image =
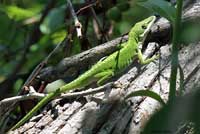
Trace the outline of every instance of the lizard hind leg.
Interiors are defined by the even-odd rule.
[[[101,72],[96,74],[94,77],[98,79],[97,84],[99,86],[104,84],[104,82],[113,76],[114,76],[114,71],[111,69],[107,69],[109,70],[105,70]]]

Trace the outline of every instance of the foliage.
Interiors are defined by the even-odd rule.
[[[162,16],[164,17],[173,23],[175,18],[175,10],[176,10],[174,6],[170,3],[164,0],[138,0],[137,4],[138,3],[140,5],[146,7],[144,8],[148,8],[148,9],[153,11],[153,12],[157,13]]]
[[[161,97],[159,96],[160,95],[150,90],[137,90],[139,91],[135,91],[131,93],[127,96],[126,95],[126,99],[131,98],[129,97],[143,96],[150,97],[161,103],[164,107],[165,103]]]
[[[196,134],[200,132],[199,126],[200,120],[198,114],[200,111],[199,107],[200,105],[199,101],[200,102],[199,98],[200,98],[199,94],[200,88],[198,87],[196,87],[194,92],[188,94],[180,97],[175,98],[175,100],[169,103],[159,111],[151,117],[150,121],[149,122],[146,126],[143,132],[144,134],[149,133],[171,133],[182,134],[187,132]]]
[[[49,34],[55,31],[61,27],[62,27],[64,21],[65,13],[66,8],[65,5],[62,6],[51,10],[43,22],[40,26],[40,28],[41,32],[45,34]]]
[[[9,5],[5,6],[6,5],[1,5],[0,8],[1,11],[6,13],[10,19],[13,19],[17,21],[22,20],[33,16],[37,13],[33,13],[35,12],[31,10],[33,9],[27,9],[21,8],[17,6],[13,5]]]

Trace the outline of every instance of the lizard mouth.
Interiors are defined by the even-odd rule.
[[[151,19],[147,27],[143,33],[143,34],[140,35],[140,36],[144,41],[147,35],[150,31],[150,30],[156,19],[156,17],[154,16],[152,16],[152,21]],[[142,42],[143,42],[143,41],[142,40]]]

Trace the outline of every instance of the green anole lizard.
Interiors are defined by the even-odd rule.
[[[23,124],[33,116],[39,109],[45,105],[51,100],[62,93],[78,88],[80,88],[88,85],[92,83],[93,82],[97,82],[97,84],[101,84],[107,80],[111,77],[115,75],[116,71],[118,71],[122,70],[128,66],[131,62],[133,60],[137,58],[138,58],[141,64],[147,64],[156,59],[159,56],[152,56],[154,57],[148,59],[144,59],[140,49],[139,50],[139,45],[141,41],[143,42],[151,27],[155,21],[156,17],[155,16],[151,16],[135,24],[129,33],[129,37],[128,41],[122,44],[119,50],[113,53],[103,60],[101,60],[91,67],[91,68],[76,79],[69,83],[50,93],[39,102],[30,112],[19,121],[16,125],[11,128],[11,130],[13,130],[17,128]]]

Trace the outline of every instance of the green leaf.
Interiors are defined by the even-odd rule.
[[[175,19],[175,14],[176,10],[174,6],[171,3],[164,0],[138,0],[137,3],[137,4],[146,8],[154,12],[159,14],[163,17],[164,17],[173,23]]]
[[[51,35],[51,37],[53,44],[57,44],[61,42],[66,36],[67,35],[66,30],[62,30],[64,29],[57,31]]]
[[[63,22],[64,24],[65,10],[66,8],[63,6],[61,6],[61,7],[53,9],[47,16],[43,22],[40,26],[40,28],[41,32],[45,34],[49,34],[53,32],[62,26]]]
[[[120,33],[122,33],[129,32],[132,26],[132,24],[126,21],[124,21],[120,22],[117,26],[119,29]]]
[[[112,7],[114,8],[109,9],[106,14],[108,18],[114,21],[116,21],[116,22],[121,20],[122,14],[120,10],[116,7]]]
[[[131,97],[141,96],[145,96],[150,97],[156,100],[162,104],[163,105],[165,105],[165,103],[161,97],[156,93],[152,91],[148,90],[137,90],[139,91],[135,91],[127,95],[126,98],[127,99]]]
[[[16,94],[20,91],[19,90],[23,84],[23,80],[21,79],[17,79],[14,85],[14,88],[13,89],[15,94]]]
[[[1,5],[0,7],[0,11],[2,11],[6,13],[9,17],[9,18],[13,19],[17,21],[25,19],[31,17],[35,15],[35,12],[31,11],[33,10],[21,8],[13,5],[9,6],[7,6]]]

